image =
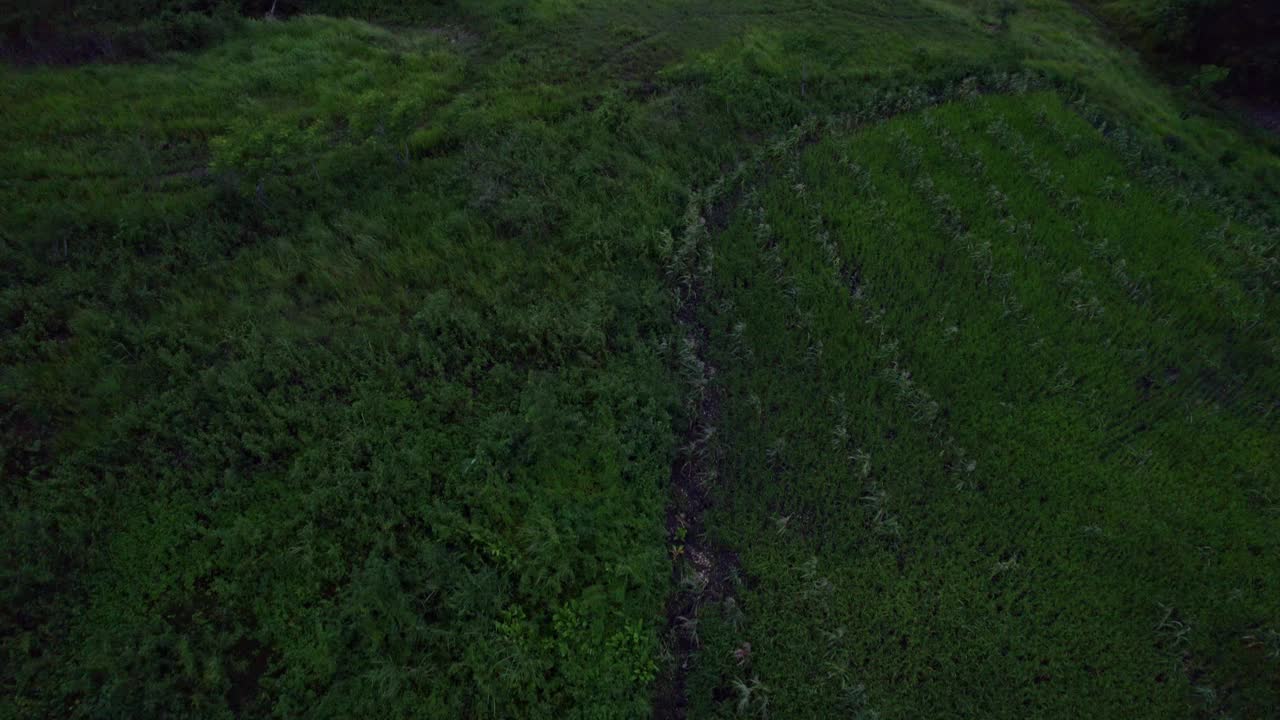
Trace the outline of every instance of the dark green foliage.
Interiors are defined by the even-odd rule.
[[[1001,33],[985,25],[980,1],[767,1],[279,2],[273,22],[259,2],[66,3],[5,9],[17,63],[0,71],[0,498],[0,677],[5,717],[647,717],[670,675],[672,568],[665,540],[672,465],[700,403],[694,383],[718,382],[715,506],[701,524],[741,556],[730,602],[694,603],[699,644],[685,682],[690,715],[971,716],[1254,716],[1274,701],[1276,589],[1275,346],[1275,157],[1260,142],[1183,108],[1058,1],[1027,0]],[[691,373],[682,342],[697,330],[716,375]],[[138,60],[132,64],[40,65],[96,58]],[[387,21],[387,29],[313,13]],[[692,254],[667,243],[697,236]]]
[[[1121,162],[1102,138],[1053,95],[959,102],[847,136],[834,127],[816,144],[783,154],[712,242],[716,263],[704,309],[726,411],[718,434],[728,449],[714,526],[742,560],[742,628],[730,628],[714,605],[701,623],[694,706],[727,718],[767,703],[770,717],[810,717],[875,710],[886,717],[1256,717],[1280,704],[1260,633],[1280,613],[1274,497],[1277,493],[1275,403],[1278,399],[1275,242],[1265,230],[1235,223]],[[1244,249],[1256,243],[1273,259],[1255,266]],[[750,645],[750,663],[733,660],[730,648]]]
[[[612,149],[589,115],[552,134],[539,121],[569,104],[560,93],[514,102],[502,127],[456,92],[465,58],[438,34],[396,36],[357,24],[309,20],[251,27],[246,36],[178,65],[112,69],[93,84],[63,86],[51,71],[9,76],[29,122],[5,125],[8,137],[71,139],[30,149],[8,142],[3,292],[4,526],[5,693],[25,716],[193,715],[426,716],[485,714],[550,717],[603,704],[613,715],[642,713],[657,651],[654,624],[665,587],[660,525],[674,396],[652,341],[666,324],[657,277],[635,274],[637,257],[622,228],[651,219],[655,203],[599,214],[610,183],[582,186],[571,163],[586,162],[668,193],[670,183]],[[95,102],[134,96],[102,132]],[[564,152],[559,133],[597,140],[592,156]],[[485,141],[463,155],[440,150],[464,138]],[[441,126],[458,140],[422,139]]]
[[[1017,0],[991,0],[984,5],[979,19],[1000,30],[1009,30],[1012,17],[1018,13],[1020,7]]]
[[[1117,23],[1127,37],[1152,53],[1162,65],[1170,66],[1175,75],[1191,76],[1202,66],[1219,66],[1230,69],[1232,75],[1220,86],[1223,91],[1248,97],[1275,100],[1280,86],[1280,5],[1270,0],[1091,0],[1107,17]]]
[[[1229,4],[1223,0],[1163,0],[1154,4],[1154,23],[1155,41],[1160,48],[1172,51],[1190,52],[1195,46],[1203,25],[1210,14]]]

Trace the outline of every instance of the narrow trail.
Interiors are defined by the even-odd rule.
[[[687,390],[686,408],[687,425],[681,437],[681,444],[671,467],[671,497],[665,514],[673,589],[665,609],[667,621],[666,640],[673,659],[666,675],[658,681],[653,717],[663,720],[686,718],[688,705],[687,682],[694,658],[700,647],[698,632],[698,610],[703,604],[733,600],[739,563],[736,553],[709,538],[704,514],[712,507],[711,489],[720,479],[720,463],[724,453],[716,433],[721,420],[722,392],[717,384],[716,369],[707,355],[711,332],[699,316],[705,296],[705,280],[713,270],[708,242],[712,232],[718,231],[731,201],[719,196],[726,184],[722,181],[711,191],[695,195],[687,209],[681,238],[671,241],[667,276],[677,299],[676,321],[680,345],[677,349],[681,374]]]

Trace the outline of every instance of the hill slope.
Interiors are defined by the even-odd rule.
[[[1065,3],[885,2],[495,0],[476,4],[301,6],[396,24],[300,15],[283,22],[222,18],[208,48],[126,64],[4,67],[0,139],[0,448],[5,554],[1,677],[11,716],[591,717],[772,715],[1224,717],[1255,717],[1280,703],[1276,328],[1276,143],[1193,112]]]

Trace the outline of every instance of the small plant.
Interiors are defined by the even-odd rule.
[[[1242,639],[1248,647],[1261,649],[1267,658],[1274,660],[1280,660],[1280,631],[1273,629],[1266,629],[1255,634],[1245,635]]]
[[[682,565],[681,577],[679,585],[681,591],[693,596],[701,596],[708,586],[709,579],[705,573],[692,567],[687,563]]]
[[[1177,610],[1173,607],[1159,604],[1161,612],[1160,617],[1154,627],[1156,634],[1168,647],[1173,648],[1190,644],[1191,625],[1179,619]]]
[[[737,697],[737,700],[734,707],[737,714],[744,717],[750,716],[767,717],[769,703],[767,686],[760,682],[758,676],[753,676],[748,682],[738,678],[732,681],[732,686]]]
[[[785,516],[776,516],[772,518],[775,526],[776,533],[780,535],[786,532],[790,523],[794,517],[794,515],[789,515]]]
[[[689,640],[694,647],[699,647],[701,644],[698,632],[699,623],[698,619],[684,616],[680,616],[676,618],[676,626]]]
[[[854,466],[856,472],[859,477],[864,480],[870,476],[871,470],[871,455],[864,450],[859,448],[854,450],[847,458]]]
[[[746,620],[745,614],[735,597],[730,596],[725,598],[722,603],[722,614],[725,621],[735,633],[740,632]],[[749,642],[744,644],[749,648]]]
[[[992,565],[991,578],[994,579],[1019,567],[1018,556],[1015,554],[1006,559],[997,561]]]

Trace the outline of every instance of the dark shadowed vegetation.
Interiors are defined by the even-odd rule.
[[[0,717],[692,717],[1264,718],[1280,706],[1280,196],[1278,143],[1153,75],[1149,59],[1170,43],[1123,49],[1097,20],[1060,0],[816,0],[138,1],[5,3],[0,138],[0,562]],[[1211,91],[1272,71],[1185,47],[1181,52]],[[1098,3],[1107,20],[1140,46],[1159,3]],[[1243,34],[1195,43],[1264,62]]]
[[[1180,76],[1201,82],[1211,77],[1220,92],[1271,102],[1280,102],[1280,4],[1267,0],[1087,0],[1094,6],[1130,40],[1152,55],[1158,64],[1175,77]]]

